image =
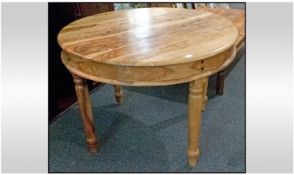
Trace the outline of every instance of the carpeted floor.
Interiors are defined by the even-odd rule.
[[[201,143],[201,155],[199,163],[195,168],[188,167],[186,162],[187,136],[187,106],[188,84],[159,87],[123,87],[124,96],[122,106],[117,106],[114,97],[113,86],[105,85],[91,94],[96,130],[99,135],[102,144],[99,152],[93,154],[87,151],[83,128],[77,104],[71,107],[49,126],[49,172],[245,172],[245,55],[242,51],[238,57],[236,63],[228,69],[225,84],[225,92],[223,96],[215,96],[215,75],[209,79],[208,95],[209,99],[206,110],[202,114]]]

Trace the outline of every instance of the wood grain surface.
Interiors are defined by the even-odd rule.
[[[244,41],[245,35],[245,11],[242,9],[234,9],[216,8],[202,8],[201,10],[214,13],[222,16],[226,18],[235,24],[239,31],[239,35],[238,39],[236,43],[237,47],[238,50]]]
[[[191,167],[197,164],[200,154],[199,143],[200,139],[201,111],[204,110],[207,99],[206,95],[207,87],[207,77],[214,73],[223,69],[227,66],[234,60],[236,53],[236,42],[239,35],[238,30],[234,24],[225,18],[215,14],[205,11],[174,8],[142,8],[140,9],[126,10],[103,13],[80,19],[64,27],[60,32],[58,36],[58,42],[62,49],[61,58],[63,63],[73,75],[81,113],[86,132],[87,141],[91,151],[96,151],[97,143],[93,125],[92,114],[88,92],[85,84],[84,79],[107,83],[115,85],[115,96],[119,104],[121,102],[122,94],[121,87],[116,85],[143,86],[151,86],[166,85],[190,82],[188,106],[189,107],[188,122],[188,162]]]
[[[201,10],[211,12],[222,16],[225,17],[231,21],[235,24],[239,31],[239,36],[236,42],[236,46],[237,52],[241,49],[244,44],[245,46],[245,11],[242,9],[235,9],[217,8],[201,8]],[[224,73],[225,75],[224,70],[217,73],[216,93],[216,94],[221,95],[223,95],[224,91],[224,83],[225,78]]]
[[[93,115],[92,108],[87,85],[84,79],[78,76],[73,74],[73,79],[75,86],[76,93],[78,101],[79,107],[80,112],[82,121],[83,121],[86,138],[87,144],[90,151],[91,152],[96,152],[98,148],[99,150],[100,145],[98,141],[97,142],[97,137],[95,133],[95,129]]]
[[[187,63],[203,59],[215,55],[224,51],[232,46],[239,36],[237,28],[228,20],[222,17],[209,12],[185,9],[169,8],[140,8],[142,9],[125,10],[112,12],[108,12],[87,17],[73,22],[63,28],[58,35],[58,42],[64,51],[71,55],[95,62],[104,63],[113,65],[136,66],[158,66]]]
[[[69,71],[80,76],[94,81],[117,85],[136,86],[158,86],[169,85],[187,82],[202,78],[207,77],[221,70],[228,66],[234,59],[236,54],[236,49],[234,46],[224,52],[211,57],[204,60],[181,64],[174,65],[160,66],[120,66],[96,62],[79,58],[75,56],[67,54],[66,52],[62,52],[61,55],[62,61]]]

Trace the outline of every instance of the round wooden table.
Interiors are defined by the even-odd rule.
[[[72,73],[73,77],[80,110],[85,130],[87,141],[90,151],[95,152],[99,147],[99,143],[95,133],[93,122],[93,118],[88,89],[84,79],[86,79],[115,85],[115,96],[120,104],[122,95],[121,85],[132,86],[153,86],[168,85],[189,82],[188,115],[188,148],[187,152],[189,166],[196,166],[200,153],[199,144],[200,136],[201,112],[204,108],[207,101],[206,94],[207,90],[208,76],[217,72],[223,69],[231,63],[235,57],[236,51],[235,43],[238,37],[238,29],[228,20],[220,16],[205,11],[171,8],[142,8],[140,9],[126,10],[110,12],[89,16],[73,22],[63,28],[58,35],[58,42],[63,50],[61,54],[62,61],[68,70]]]

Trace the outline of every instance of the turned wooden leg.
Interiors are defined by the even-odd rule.
[[[201,115],[202,106],[203,102],[203,79],[199,80],[197,80],[190,82],[189,89],[188,110],[188,149],[187,153],[188,157],[188,162],[189,166],[194,167],[197,163],[199,158],[200,152],[199,146],[200,138]]]
[[[82,78],[78,76],[73,74],[73,80],[75,85],[75,89],[79,105],[80,112],[82,121],[83,121],[86,137],[87,143],[90,151],[92,152],[96,152],[98,148],[97,147],[97,141],[96,137],[94,124],[92,110],[89,94],[88,88],[85,80]]]
[[[114,85],[115,95],[116,100],[117,104],[121,105],[122,101],[122,96],[123,94],[122,89],[120,85]]]
[[[208,99],[207,95],[208,81],[208,77],[204,79],[203,80],[203,93],[202,97],[203,95],[203,100],[202,111],[204,111],[205,110]]]
[[[216,91],[216,94],[219,95],[223,95],[224,87],[224,81],[225,79],[224,70],[217,73]]]

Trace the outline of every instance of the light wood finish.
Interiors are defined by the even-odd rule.
[[[233,47],[220,54],[211,57],[204,60],[189,63],[173,65],[161,66],[122,66],[112,65],[95,62],[91,62],[79,58],[74,56],[70,56],[64,52],[62,52],[61,58],[66,67],[73,73],[78,74],[81,76],[91,80],[101,82],[118,85],[139,86],[149,86],[168,85],[182,83],[209,76],[210,75],[224,68],[232,62],[235,57],[235,47]]]
[[[197,80],[190,82],[189,87],[189,92],[188,105],[189,109],[188,118],[188,149],[187,153],[188,157],[188,161],[189,165],[193,167],[197,164],[200,154],[200,150],[199,146],[200,140],[200,135],[201,117],[201,113],[203,101],[203,86],[205,79],[199,79],[201,80]]]
[[[97,139],[96,137],[94,123],[92,110],[91,103],[90,101],[88,88],[85,80],[82,78],[76,75],[72,74],[74,83],[75,85],[75,89],[78,101],[80,111],[82,120],[83,122],[86,136],[86,140],[88,144],[89,150],[92,152],[96,152],[97,150]]]
[[[115,96],[117,104],[121,105],[122,101],[123,91],[122,92],[122,87],[119,85],[114,85]]]
[[[190,82],[188,126],[189,132],[189,139],[188,158],[190,166],[195,166],[199,157],[200,118],[201,118],[202,103],[207,101],[205,93],[207,85],[207,77],[223,69],[227,66],[234,60],[236,52],[235,43],[239,35],[236,27],[227,19],[209,12],[193,10],[170,8],[152,8],[144,9],[140,9],[111,12],[95,15],[78,20],[64,27],[60,32],[58,36],[58,41],[63,50],[61,54],[61,58],[63,63],[71,73],[90,80],[117,85],[115,88],[116,95],[121,101],[121,90],[120,85],[137,86],[152,86],[167,85]],[[89,105],[89,100],[82,95],[80,91],[77,93],[80,103],[85,105],[82,101],[87,100],[87,105]],[[85,127],[92,126],[90,120],[86,120]],[[91,132],[90,138],[94,137],[94,132]],[[89,114],[82,110],[82,115]],[[91,114],[88,118],[92,118]]]
[[[238,51],[242,46],[244,44],[245,36],[245,11],[241,9],[234,9],[216,8],[203,8],[201,10],[217,14],[222,16],[226,18],[232,22],[238,28],[239,32],[239,36],[236,42],[236,47]]]
[[[244,37],[245,35],[245,11],[242,9],[235,9],[217,8],[203,8],[202,11],[205,11],[217,14],[222,16],[226,18],[232,22],[237,27],[239,31],[239,35]]]
[[[204,111],[206,107],[206,105],[208,101],[207,93],[208,85],[208,78],[204,78],[203,81],[203,95],[202,93],[203,100],[202,111]]]
[[[201,8],[202,11],[206,11],[214,13],[222,16],[225,17],[231,21],[235,24],[239,31],[239,36],[236,42],[237,53],[240,50],[244,44],[245,38],[245,11],[241,9],[235,9],[215,8]],[[221,95],[223,95],[224,91],[224,85],[225,75],[224,77],[225,72],[224,71],[220,71],[217,75],[216,92],[216,94]]]
[[[88,62],[97,62],[111,65],[122,66],[163,66],[177,64],[189,63],[201,60],[223,52],[232,47],[238,36],[238,32],[236,27],[231,22],[224,18],[211,13],[193,10],[169,8],[140,8],[142,9],[125,10],[114,12],[108,12],[87,17],[76,21],[68,25],[61,30],[58,36],[58,42],[62,49],[70,55],[78,57]]]

